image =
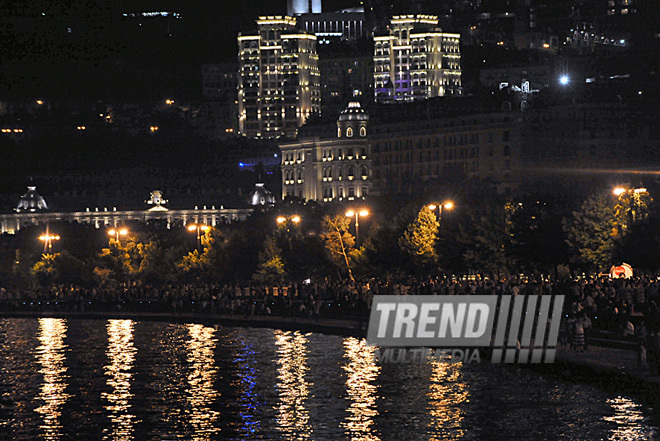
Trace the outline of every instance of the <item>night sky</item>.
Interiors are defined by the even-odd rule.
[[[0,65],[0,96],[12,98],[25,98],[39,96],[58,98],[95,98],[149,95],[151,89],[163,90],[158,84],[171,75],[170,83],[179,83],[182,90],[199,88],[192,83],[199,75],[201,63],[236,61],[236,37],[239,32],[251,32],[256,28],[255,21],[260,14],[286,14],[286,1],[243,0],[232,2],[225,1],[197,0],[193,2],[178,0],[159,0],[130,1],[100,0],[96,1],[74,0],[53,1],[38,0],[29,2],[0,2]],[[127,18],[122,14],[149,11],[177,12],[183,18]],[[346,0],[324,1],[324,9],[328,11],[357,4]],[[191,79],[190,86],[186,85],[185,77]]]

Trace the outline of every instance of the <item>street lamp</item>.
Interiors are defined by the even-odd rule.
[[[284,227],[285,225],[288,233],[290,230],[289,226],[287,225],[289,221],[295,225],[298,225],[301,221],[301,217],[298,215],[287,216],[281,215],[276,218],[276,221],[279,227]]]
[[[188,231],[193,232],[197,231],[197,240],[198,248],[201,248],[201,231],[207,232],[210,228],[208,225],[202,224],[192,224],[187,227]]]
[[[109,230],[108,231],[108,235],[112,237],[113,236],[115,236],[117,242],[120,242],[120,236],[124,236],[128,234],[128,230],[125,228],[120,229],[118,228],[114,228]]]
[[[344,214],[348,217],[355,217],[356,239],[356,246],[359,242],[359,217],[365,217],[369,215],[369,212],[366,210],[362,210],[358,212],[357,210],[349,210]]]
[[[427,206],[429,210],[434,211],[438,208],[438,220],[441,220],[443,209],[449,210],[453,209],[454,205],[452,201],[447,201],[441,204],[432,203]]]
[[[39,240],[43,241],[44,243],[44,252],[45,252],[47,248],[50,253],[52,250],[52,241],[56,240],[60,240],[60,236],[47,233],[46,233],[39,236]]]
[[[613,194],[616,195],[621,203],[621,196],[627,194],[631,195],[630,217],[632,222],[636,222],[639,217],[638,208],[641,208],[641,196],[648,193],[647,189],[642,187],[638,188],[631,188],[617,187],[613,189]]]

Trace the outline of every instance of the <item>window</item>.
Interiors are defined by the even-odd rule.
[[[348,127],[346,131],[346,136],[349,137],[353,137],[353,131],[351,127]]]
[[[354,167],[352,166],[351,165],[348,169],[347,175],[350,179],[351,178],[354,176]]]
[[[368,176],[368,171],[366,166],[362,166],[361,169],[361,175],[364,179],[365,178]]]
[[[338,127],[338,132],[337,136],[340,137],[341,137],[341,128]]]
[[[365,137],[366,135],[366,129],[364,126],[360,128],[360,135],[361,137]]]
[[[510,147],[509,145],[505,145],[503,149],[503,155],[506,156],[510,156],[511,152],[510,151]]]

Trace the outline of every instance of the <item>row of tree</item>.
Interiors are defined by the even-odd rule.
[[[168,228],[159,224],[129,224],[130,233],[127,237],[109,238],[104,231],[77,224],[50,225],[51,230],[58,229],[63,241],[55,244],[55,252],[42,253],[36,238],[39,234],[37,227],[22,229],[17,235],[0,237],[0,285],[22,285],[70,283],[111,287],[124,282],[137,282],[146,284],[245,281],[273,284],[287,281],[336,277],[352,279],[389,276],[398,277],[475,273],[492,274],[541,273],[566,275],[572,272],[606,273],[610,265],[624,261],[639,269],[653,272],[660,268],[660,209],[647,193],[629,190],[617,197],[605,194],[589,196],[579,207],[560,198],[527,197],[517,201],[489,198],[442,213],[442,220],[426,206],[412,204],[399,208],[394,216],[384,216],[382,205],[361,221],[365,239],[356,244],[354,219],[335,207],[290,203],[278,207],[280,214],[298,213],[303,221],[275,223],[273,211],[256,211],[249,221],[208,229],[197,242],[182,226]]]

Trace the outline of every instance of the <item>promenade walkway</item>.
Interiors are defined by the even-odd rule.
[[[637,352],[629,350],[619,349],[606,347],[590,346],[589,350],[583,351],[578,351],[567,349],[560,349],[557,351],[556,360],[589,369],[595,372],[618,374],[660,387],[660,375],[651,373],[648,368],[643,368],[639,365],[637,357]]]
[[[179,323],[199,322],[222,326],[273,328],[288,330],[300,330],[306,332],[316,332],[336,335],[366,337],[366,321],[362,322],[355,320],[291,316],[256,316],[232,315],[182,313],[178,314],[166,313],[121,312],[67,312],[63,311],[51,312],[26,311],[4,312],[0,311],[0,317],[32,318],[51,317],[73,319],[129,319],[137,321],[169,321]]]

